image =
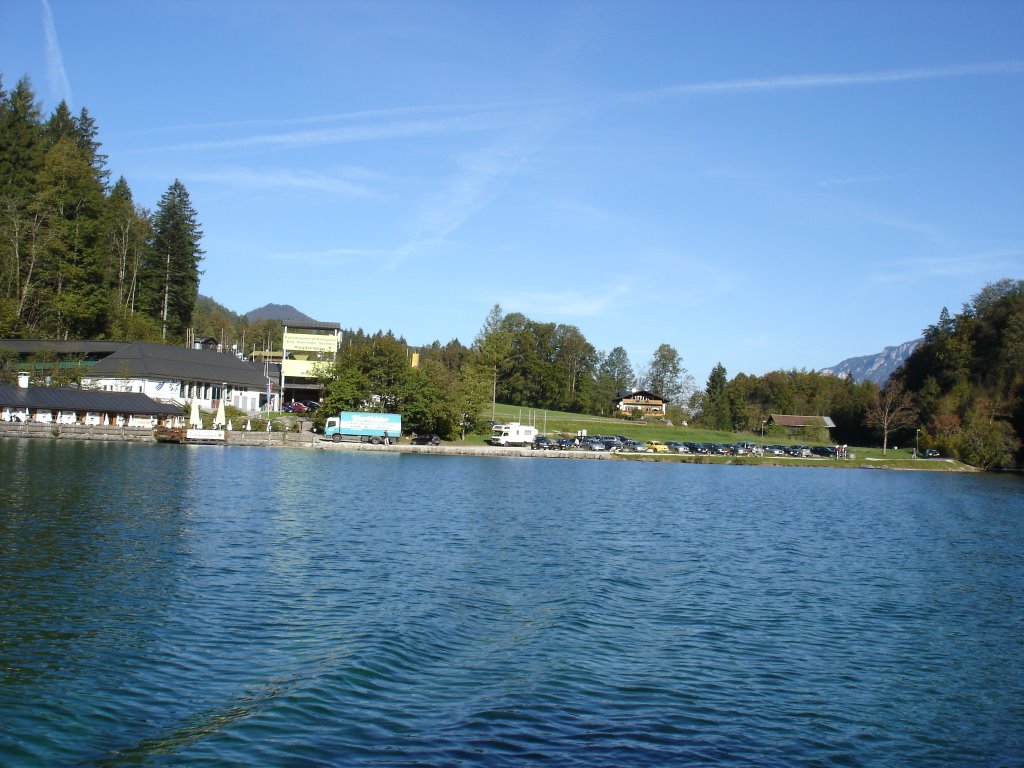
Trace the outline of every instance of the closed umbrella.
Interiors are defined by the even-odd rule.
[[[245,431],[251,431],[252,427],[251,426],[251,420],[247,419],[245,426]]]
[[[194,428],[201,429],[203,426],[198,399],[193,399],[191,406],[191,412],[189,420],[189,427]]]
[[[214,427],[223,429],[226,423],[225,411],[223,398],[221,398],[218,405]]]

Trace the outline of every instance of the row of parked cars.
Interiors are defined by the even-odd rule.
[[[842,449],[834,446],[774,445],[761,446],[750,441],[742,441],[732,444],[685,442],[653,440],[642,442],[622,436],[589,436],[573,439],[553,439],[539,435],[532,446],[538,450],[568,450],[575,449],[597,451],[647,452],[729,456],[758,455],[836,458]]]

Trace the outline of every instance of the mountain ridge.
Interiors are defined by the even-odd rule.
[[[920,338],[893,346],[887,346],[880,353],[849,358],[829,367],[818,370],[820,374],[850,377],[856,381],[871,381],[880,385],[884,385],[892,373],[898,369],[924,340]]]
[[[318,322],[291,305],[286,305],[270,303],[250,311],[245,314],[245,318],[251,322],[268,319],[273,320],[278,320],[284,322]]]

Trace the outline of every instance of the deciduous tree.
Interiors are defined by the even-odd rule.
[[[676,349],[668,344],[661,344],[656,350],[641,379],[641,386],[662,397],[667,401],[678,406],[686,402],[690,394],[695,388],[695,381],[682,364],[682,359]]]
[[[883,437],[883,455],[887,452],[888,439],[890,434],[901,429],[912,427],[917,423],[918,413],[912,393],[907,392],[899,379],[891,379],[885,388],[880,391],[876,399],[868,408],[865,415],[865,424],[880,431]]]

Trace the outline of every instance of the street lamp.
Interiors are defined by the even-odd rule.
[[[766,423],[766,420],[761,420],[761,438],[763,441],[764,437],[764,427]]]
[[[914,455],[917,459],[919,455],[919,439],[920,429],[917,427],[915,437],[915,453]]]

